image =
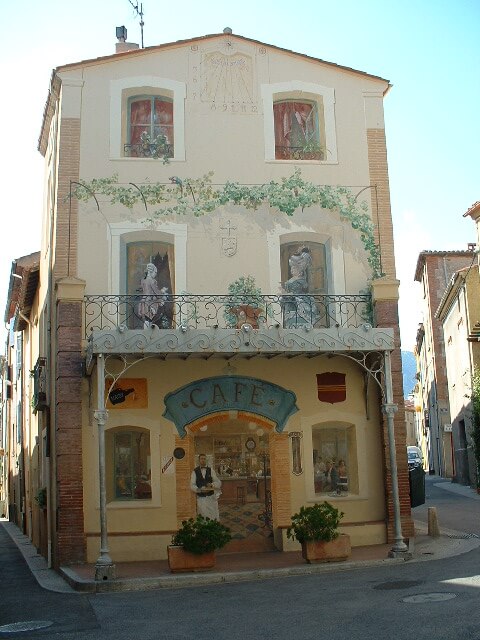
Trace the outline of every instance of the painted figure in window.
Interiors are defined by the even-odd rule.
[[[300,246],[289,258],[289,273],[291,277],[282,285],[282,302],[284,317],[284,326],[287,328],[295,328],[301,326],[314,326],[319,318],[319,314],[314,297],[307,295],[309,291],[309,271],[313,263],[309,248],[305,246]]]
[[[314,476],[315,492],[319,493],[323,491],[326,480],[326,465],[321,456],[317,458],[314,464]]]
[[[347,468],[344,460],[342,458],[338,463],[337,469],[338,475],[337,489],[337,493],[341,493],[343,491],[348,491],[348,479]]]
[[[338,471],[333,460],[329,460],[326,464],[326,471],[325,473],[327,486],[326,488],[331,491],[337,493],[338,477]]]
[[[319,141],[318,128],[318,118],[316,105],[310,102],[288,101],[282,101],[274,103],[274,119],[276,154],[276,159],[322,159]]]
[[[138,307],[138,312],[144,323],[144,328],[148,328],[155,325],[161,328],[169,328],[171,325],[167,312],[166,304],[168,300],[168,287],[163,287],[159,288],[156,278],[157,274],[157,267],[152,263],[148,263],[144,277],[141,281],[141,290],[143,294]]]

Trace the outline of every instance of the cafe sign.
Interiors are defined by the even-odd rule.
[[[164,400],[166,408],[163,416],[174,423],[181,437],[186,435],[186,426],[212,414],[230,411],[245,412],[251,414],[256,414],[275,423],[277,432],[282,432],[290,416],[298,411],[295,394],[279,386],[257,378],[238,376],[224,376],[198,380],[166,395]]]

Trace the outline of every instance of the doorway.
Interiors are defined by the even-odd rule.
[[[220,521],[231,529],[232,541],[223,549],[223,553],[240,552],[269,551],[274,549],[272,530],[271,476],[269,446],[269,432],[255,423],[234,419],[227,421],[205,425],[194,435],[195,465],[197,465],[199,453],[206,453],[208,466],[213,468],[222,484],[219,497],[219,505]]]

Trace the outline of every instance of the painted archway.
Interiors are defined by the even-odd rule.
[[[291,504],[290,470],[289,459],[289,436],[284,430],[290,416],[298,411],[295,394],[279,386],[257,378],[238,376],[224,376],[197,380],[165,396],[166,409],[163,415],[174,423],[178,433],[174,445],[183,451],[182,457],[176,461],[177,493],[177,522],[195,515],[195,499],[190,487],[190,477],[195,458],[194,438],[205,426],[226,423],[232,419],[253,423],[269,432],[269,444],[271,467],[273,530],[277,546],[281,549],[280,530],[290,524]]]

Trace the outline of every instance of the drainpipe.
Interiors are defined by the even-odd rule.
[[[384,359],[385,369],[385,402],[383,405],[383,410],[387,417],[388,442],[389,446],[393,504],[394,512],[394,544],[389,553],[389,557],[407,557],[408,548],[403,539],[401,524],[400,503],[399,496],[397,466],[394,430],[394,416],[398,409],[397,405],[393,404],[393,392],[391,368],[391,352],[385,351]]]
[[[27,402],[28,397],[27,392],[27,380],[24,373],[26,369],[25,365],[26,361],[25,341],[22,337],[22,359],[24,371],[22,374],[22,394],[21,394],[23,410],[22,411],[22,433],[23,455],[23,472],[24,494],[25,533],[31,541],[33,538],[33,525],[32,502],[33,498],[32,483],[32,473],[31,462],[28,466],[28,482],[27,479],[27,466],[25,463],[26,454],[31,460],[31,407],[29,402]],[[28,369],[33,366],[32,357],[32,323],[22,312],[17,305],[17,314],[28,325],[29,346]],[[30,386],[30,382],[28,382],[28,389]]]
[[[105,581],[116,578],[116,568],[109,554],[108,543],[107,515],[106,504],[106,484],[105,461],[105,426],[109,412],[105,408],[104,396],[105,394],[105,363],[103,354],[97,354],[97,404],[98,408],[94,413],[94,417],[98,427],[99,476],[100,508],[100,531],[101,535],[100,548],[100,554],[95,565],[95,580]]]

